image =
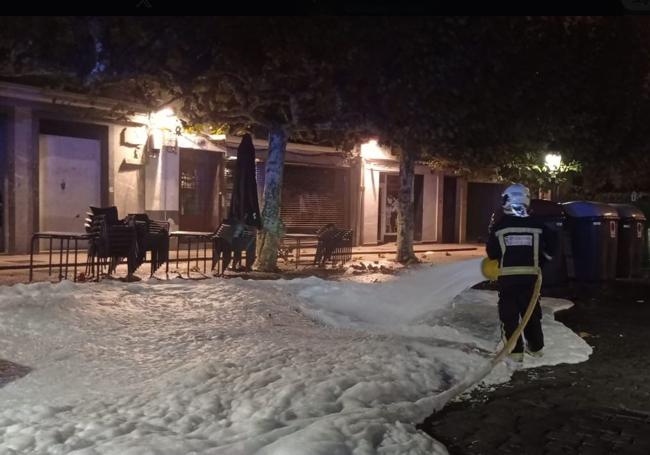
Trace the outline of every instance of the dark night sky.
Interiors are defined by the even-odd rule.
[[[51,7],[50,13],[75,15],[106,14],[176,15],[185,14],[224,15],[416,15],[428,14],[435,15],[491,15],[571,15],[588,14],[593,15],[650,14],[650,0],[531,0],[524,2],[516,2],[512,0],[502,0],[498,2],[486,2],[482,0],[355,0],[351,1],[313,0],[250,0],[247,4],[225,1],[206,2],[198,1],[184,4],[167,0],[120,0],[109,2],[78,2],[43,4],[44,12],[47,6]],[[20,5],[13,4],[11,13],[20,14],[28,11],[21,11]]]
[[[498,2],[487,2],[476,0],[406,0],[402,1],[392,0],[333,1],[329,0],[303,0],[281,1],[272,2],[258,1],[252,9],[242,11],[239,5],[227,2],[215,2],[214,6],[203,2],[201,13],[212,14],[236,14],[289,15],[297,14],[370,15],[411,15],[430,14],[434,15],[457,14],[516,14],[546,15],[579,14],[628,14],[645,10],[647,15],[650,11],[650,0],[573,0],[569,2],[565,0],[532,0],[522,3],[505,0]],[[154,14],[159,10],[164,10],[166,14],[175,7],[167,0],[126,0],[123,5],[132,5],[141,11],[147,10]],[[215,11],[208,11],[213,7]]]

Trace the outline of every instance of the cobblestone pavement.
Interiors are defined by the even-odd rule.
[[[572,286],[548,294],[569,299],[576,303],[573,308],[556,314],[556,318],[582,336],[595,350],[588,361],[581,364],[546,367],[516,373],[511,381],[492,391],[476,391],[466,400],[452,403],[440,412],[427,419],[420,428],[445,444],[452,455],[489,454],[650,454],[650,284],[646,282],[621,281],[612,284]]]

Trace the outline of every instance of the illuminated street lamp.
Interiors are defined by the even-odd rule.
[[[549,170],[554,188],[553,188],[552,192],[555,193],[551,198],[553,200],[559,200],[559,185],[557,181],[557,175],[562,163],[562,159],[560,154],[550,153],[545,156],[545,167]]]
[[[562,160],[560,154],[550,153],[545,156],[545,164],[551,173],[552,174],[556,174],[559,169],[561,165]]]

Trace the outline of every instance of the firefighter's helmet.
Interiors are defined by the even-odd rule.
[[[528,188],[521,184],[514,184],[506,188],[502,194],[502,206],[504,214],[522,217],[528,217],[528,209],[530,205],[530,192]]]

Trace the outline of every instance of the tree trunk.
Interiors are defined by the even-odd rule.
[[[264,201],[262,216],[263,228],[258,232],[257,243],[257,258],[254,266],[256,270],[269,272],[277,270],[277,262],[278,250],[284,229],[280,215],[282,186],[284,162],[287,141],[286,132],[280,127],[276,127],[271,130],[269,137],[269,144],[268,157],[265,170]]]
[[[400,170],[399,175],[400,181],[397,226],[397,261],[404,264],[419,262],[414,252],[413,246],[414,228],[414,209],[413,200],[414,178],[414,157],[409,151],[402,149],[400,155]]]

